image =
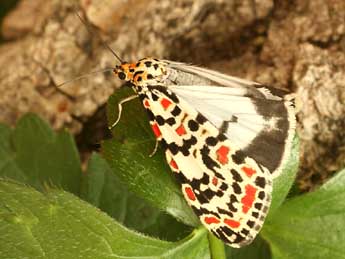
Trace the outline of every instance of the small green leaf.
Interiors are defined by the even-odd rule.
[[[171,171],[166,162],[163,152],[159,149],[153,157],[149,157],[155,146],[155,139],[149,126],[148,120],[144,110],[138,100],[133,100],[128,103],[124,104],[122,116],[120,121],[112,131],[114,139],[106,141],[102,144],[102,152],[109,163],[112,169],[131,191],[143,198],[158,208],[167,212],[188,225],[197,225],[199,221],[190,208],[183,197],[180,190],[172,176]],[[128,96],[129,92],[124,89],[119,91],[109,99],[108,106],[108,115],[112,123],[118,115],[117,105],[121,99]]]
[[[206,231],[202,229],[197,230],[183,240],[173,243],[150,238],[125,228],[102,212],[77,198],[71,194],[61,191],[51,190],[45,195],[29,187],[10,181],[0,180],[0,258],[32,258],[36,259],[43,258],[53,259],[58,258],[137,258],[167,259],[180,258],[190,259],[197,258],[206,259],[210,258],[207,239]]]
[[[69,191],[76,194],[79,193],[81,177],[81,169],[78,151],[76,149],[73,137],[67,132],[54,133],[48,124],[33,114],[29,114],[24,116],[19,120],[15,129],[13,130],[3,125],[0,125],[0,139],[2,143],[0,145],[0,176],[13,179],[30,185],[40,190],[45,189],[44,185],[52,185]]]
[[[345,170],[343,170],[316,191],[311,193],[292,198],[284,203],[266,223],[262,232],[262,236],[270,243],[272,251],[273,257],[281,259],[288,258],[301,258],[305,259],[312,258],[345,258],[345,220],[345,205],[344,201],[345,197]]]

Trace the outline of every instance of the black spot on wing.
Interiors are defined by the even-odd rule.
[[[220,214],[222,214],[226,215],[230,217],[233,217],[234,216],[232,212],[228,210],[223,209],[218,207],[217,210]]]
[[[193,130],[193,132],[198,130],[199,128],[199,124],[194,120],[189,120],[188,123],[188,127],[192,132]]]
[[[255,218],[258,218],[259,217],[259,213],[257,212],[252,212],[252,216]]]
[[[262,206],[262,204],[260,203],[255,203],[254,206],[256,209],[261,210]]]
[[[215,145],[219,142],[218,141],[215,137],[211,136],[209,137],[207,137],[206,140],[206,144],[210,146],[217,146]]]
[[[176,121],[174,117],[169,117],[171,118],[166,119],[166,123],[171,126],[175,125],[176,123]]]
[[[176,105],[171,112],[171,113],[173,116],[177,116],[181,113],[181,109]]]
[[[232,156],[232,159],[235,163],[239,165],[243,163],[245,158],[245,156],[244,152],[243,152],[240,150],[236,151]]]
[[[166,96],[175,103],[178,104],[179,102],[179,100],[177,96],[172,92],[168,90],[165,86],[161,85],[150,85],[146,87],[151,91],[155,90],[160,92]]]
[[[192,208],[195,214],[199,217],[203,215],[212,215],[217,217],[219,216],[217,212],[207,210],[207,209],[203,207],[197,208],[195,206],[191,205]]]
[[[237,208],[235,206],[236,203],[238,203],[237,197],[233,194],[230,194],[229,200],[230,199],[228,203],[225,204],[228,206],[229,211],[236,212],[237,212]]]
[[[265,192],[264,191],[260,191],[258,195],[259,199],[263,200],[265,197]]]
[[[196,122],[200,124],[203,124],[208,120],[201,114],[199,112],[196,118]]]
[[[255,223],[254,221],[249,220],[248,219],[247,224],[249,228],[253,228]]]
[[[165,124],[165,120],[161,115],[157,115],[155,118],[155,121],[159,124],[157,125],[161,126]]]
[[[235,194],[241,194],[242,192],[241,188],[238,183],[234,181],[232,184],[233,190]]]
[[[246,236],[249,234],[249,230],[245,229],[243,229],[242,228],[241,233]]]
[[[179,147],[176,143],[172,142],[173,143],[167,143],[165,142],[166,149],[167,149],[174,155],[176,155],[179,151]]]
[[[159,98],[155,93],[151,93],[151,97],[153,101],[157,101]]]
[[[230,171],[233,178],[236,182],[242,182],[243,180],[243,179],[239,173],[236,171],[238,170],[232,169]]]
[[[257,178],[256,176],[255,183],[256,185],[262,188],[264,188],[266,184],[266,179],[263,177],[258,176]]]
[[[225,134],[221,133],[219,135],[218,133],[217,139],[220,141],[225,141],[227,138]]]
[[[219,165],[209,156],[210,150],[208,147],[209,146],[204,145],[202,149],[200,151],[203,162],[206,166],[206,167],[214,172],[215,172],[215,169],[213,168],[219,168]]]

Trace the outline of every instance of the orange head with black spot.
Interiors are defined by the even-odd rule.
[[[137,86],[146,86],[150,84],[156,84],[164,80],[167,76],[166,63],[157,59],[149,58],[144,58],[135,63],[130,63],[124,62],[120,65],[116,66],[114,72],[120,79],[131,83]]]

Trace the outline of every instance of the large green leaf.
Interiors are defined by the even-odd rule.
[[[119,222],[130,228],[159,238],[165,240],[175,241],[187,236],[191,229],[180,223],[170,216],[147,203],[146,201],[130,192],[112,171],[107,162],[98,154],[93,154],[89,162],[82,194],[82,198],[111,216]]]
[[[29,114],[24,116],[19,120],[15,129],[11,129],[4,125],[0,124],[0,176],[13,179],[30,185],[40,190],[44,189],[44,185],[52,185],[69,191],[76,194],[79,193],[82,172],[80,164],[79,155],[72,136],[66,132],[54,133],[47,123],[32,114]]]
[[[285,259],[300,258],[306,259],[311,258],[330,258],[334,259],[341,258],[345,258],[345,205],[344,201],[345,197],[345,170],[343,170],[321,187],[317,191],[293,198],[285,202],[266,223],[262,233],[263,237],[270,243],[273,256],[273,258]]]
[[[118,221],[123,222],[126,216],[127,205],[129,194],[127,190],[111,170],[107,162],[98,154],[94,153],[89,160],[86,174],[86,178],[83,185],[82,193],[81,197],[88,202],[93,205],[99,208]]]
[[[188,259],[199,258],[210,258],[208,250],[207,235],[203,229],[196,230],[189,236],[181,241],[173,243],[150,238],[125,228],[102,212],[68,193],[56,190],[48,190],[45,195],[29,187],[8,180],[0,180],[0,258],[32,258],[36,259],[43,258],[53,259],[58,258],[138,258],[148,258],[152,259],[165,258],[184,258]]]
[[[170,173],[170,169],[166,163],[163,152],[159,149],[153,157],[149,157],[155,146],[155,139],[149,126],[145,112],[137,100],[133,100],[128,104],[124,104],[124,110],[120,121],[112,131],[114,136],[112,140],[105,141],[102,145],[102,150],[105,157],[114,171],[118,176],[122,182],[126,183],[127,187],[134,193],[148,201],[154,206],[167,212],[187,224],[192,225],[198,225],[198,220],[184,199],[178,186]],[[108,112],[110,121],[114,121],[118,113],[117,104],[120,100],[130,93],[124,89],[119,91],[109,99],[108,106]]]

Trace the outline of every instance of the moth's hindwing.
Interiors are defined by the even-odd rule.
[[[253,159],[249,157],[242,151],[201,114],[188,103],[163,86],[148,86],[149,91],[139,96],[149,114],[151,127],[156,136],[161,142],[166,151],[167,161],[180,184],[184,196],[204,226],[215,235],[226,243],[233,247],[240,247],[251,242],[260,230],[270,205],[272,186],[272,176],[267,168],[259,164]]]

